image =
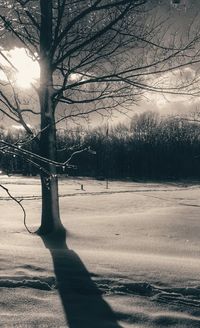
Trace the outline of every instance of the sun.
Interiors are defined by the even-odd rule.
[[[33,60],[30,55],[28,51],[24,48],[18,48],[16,47],[8,51],[6,51],[2,50],[3,55],[9,60],[7,62],[3,56],[0,56],[0,65],[4,66],[6,68],[11,68],[10,62],[15,69],[13,69],[13,71],[12,75],[10,79],[14,85],[18,87],[23,89],[27,89],[31,88],[32,84],[35,84],[39,78],[40,74],[40,69],[39,64],[38,62]],[[0,76],[1,81],[2,80],[6,80],[5,75],[2,70]]]

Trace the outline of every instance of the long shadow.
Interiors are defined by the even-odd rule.
[[[68,249],[66,242],[66,235],[55,238],[45,237],[41,237],[45,245],[49,250],[52,256],[58,289],[62,303],[65,312],[66,320],[70,328],[122,328],[117,322],[115,315],[111,308],[102,297],[101,293],[92,280],[89,273],[78,255],[72,250]]]

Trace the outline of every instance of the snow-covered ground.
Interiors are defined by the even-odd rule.
[[[0,309],[0,327],[66,327],[70,328],[171,327],[200,327],[200,185],[181,183],[160,183],[109,182],[109,189],[106,189],[105,182],[86,179],[68,179],[60,180],[60,201],[62,221],[67,230],[66,244],[56,248],[35,235],[31,235],[24,229],[22,212],[17,204],[10,200],[4,191],[0,189]],[[27,212],[27,224],[33,232],[40,222],[40,181],[36,178],[8,177],[1,175],[0,180],[15,196],[24,197],[23,203]],[[83,183],[84,191],[80,190]]]

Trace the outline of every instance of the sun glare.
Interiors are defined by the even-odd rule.
[[[40,73],[40,68],[38,62],[35,61],[29,56],[27,51],[23,48],[18,48],[16,47],[8,51],[2,51],[3,53],[17,70],[13,72],[13,77],[12,75],[11,79],[16,86],[20,88],[30,88],[32,84],[36,83],[39,77]],[[0,63],[1,65],[6,67],[7,68],[9,67],[9,63],[2,57],[0,57]],[[5,80],[5,75],[1,70],[0,78],[1,80]]]

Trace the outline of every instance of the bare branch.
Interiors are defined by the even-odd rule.
[[[26,212],[22,204],[22,199],[18,200],[17,198],[12,195],[11,194],[7,188],[1,184],[0,183],[0,188],[2,188],[8,195],[11,199],[19,205],[23,213],[23,222],[26,229],[30,234],[34,234],[36,232],[32,232],[27,226],[26,221]]]

